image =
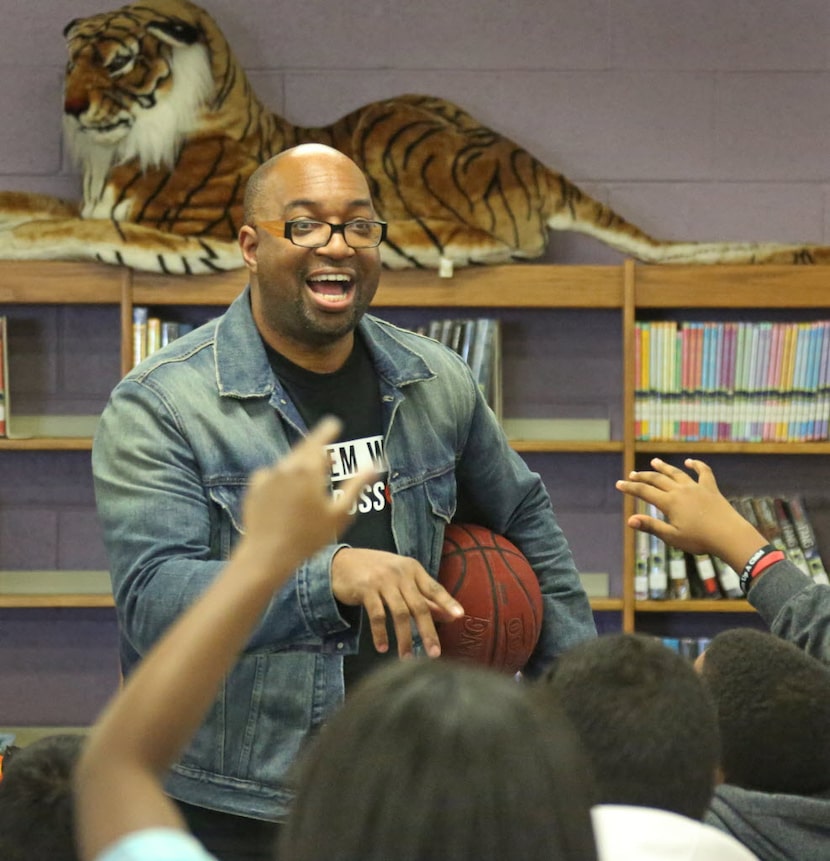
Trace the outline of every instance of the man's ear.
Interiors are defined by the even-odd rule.
[[[258,237],[255,229],[249,225],[243,225],[240,229],[238,237],[239,244],[245,264],[250,271],[257,272],[257,261]]]

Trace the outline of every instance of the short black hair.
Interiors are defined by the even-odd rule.
[[[716,713],[709,694],[688,660],[669,649],[660,640],[647,634],[607,634],[580,644],[560,656],[535,684],[553,689],[574,726],[591,761],[600,803],[625,804],[663,809],[701,820],[711,801],[719,758],[719,745]]]
[[[726,782],[748,789],[774,793],[810,795],[830,790],[830,669],[791,644],[767,632],[753,629],[731,629],[716,635],[704,653],[701,674],[715,701],[722,744],[722,766]]]
[[[5,861],[79,861],[74,841],[74,809],[72,791],[72,778],[85,738],[83,734],[53,734],[13,750],[12,755],[3,758],[3,778],[0,784],[0,857]]]

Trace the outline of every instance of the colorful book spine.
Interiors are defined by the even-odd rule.
[[[634,327],[634,415],[635,419],[634,428],[634,436],[637,441],[643,439],[643,400],[644,394],[642,386],[643,347],[642,342],[642,331],[644,323],[637,321]]]
[[[746,441],[746,428],[747,400],[749,396],[748,386],[751,334],[751,324],[741,321],[738,325],[734,416],[733,431],[733,440],[738,441]]]
[[[724,385],[725,393],[724,416],[719,435],[719,440],[730,441],[734,439],[734,412],[735,390],[736,357],[737,323],[728,321],[725,325],[726,356],[725,365],[725,378]]]
[[[703,597],[711,599],[720,599],[722,596],[718,583],[716,573],[712,559],[708,554],[695,554],[693,557],[695,563],[696,569],[703,591]]]
[[[777,417],[780,401],[780,390],[783,355],[784,325],[777,322],[771,325],[770,358],[767,378],[762,433],[762,441],[771,442],[775,440]]]
[[[651,326],[650,322],[644,322],[641,334],[642,344],[642,370],[641,387],[643,394],[642,440],[647,440],[651,439],[651,355]]]
[[[753,414],[750,429],[750,439],[759,442],[763,440],[764,420],[764,408],[768,395],[770,354],[771,350],[772,326],[768,321],[757,324],[757,353],[755,359],[753,390]]]

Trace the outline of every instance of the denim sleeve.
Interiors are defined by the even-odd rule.
[[[749,590],[748,598],[774,634],[794,644],[822,662],[830,663],[830,586],[815,582],[792,563],[785,560],[770,567]]]
[[[540,476],[530,470],[524,461],[511,447],[495,416],[481,396],[477,394],[468,433],[457,467],[459,505],[470,516],[509,538],[527,557],[538,576],[544,603],[544,614],[541,635],[535,651],[523,673],[530,677],[537,676],[561,653],[580,642],[596,636],[596,628],[589,601],[583,587],[567,540],[556,519],[549,495]]]
[[[217,504],[235,493],[241,501],[250,474],[240,465],[228,471],[228,477],[221,489],[206,487],[202,462],[185,429],[192,416],[185,422],[166,398],[133,378],[118,385],[100,420],[92,455],[96,500],[110,564],[113,592],[123,634],[137,654],[144,654],[175,619],[198,598],[219,573],[240,534],[237,509]],[[281,592],[276,595],[246,649],[294,647],[335,648],[335,643],[323,644],[322,639],[349,629],[331,592],[329,567],[335,545],[307,561]]]

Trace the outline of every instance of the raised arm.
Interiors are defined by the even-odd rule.
[[[765,537],[737,512],[719,490],[712,469],[702,461],[688,458],[683,464],[697,475],[697,480],[686,472],[655,458],[651,462],[654,471],[633,471],[626,480],[616,481],[617,490],[656,506],[665,515],[666,521],[643,514],[632,515],[627,522],[629,527],[653,534],[669,544],[692,554],[704,553],[715,555],[740,573],[754,552],[768,544]]]
[[[640,514],[632,515],[627,522],[630,527],[654,534],[669,544],[691,553],[707,553],[717,556],[741,574],[749,567],[753,576],[745,578],[747,598],[774,634],[792,643],[823,662],[830,663],[830,586],[815,581],[780,553],[765,551],[767,539],[738,513],[720,492],[711,468],[702,461],[688,458],[683,464],[698,476],[697,481],[689,474],[656,458],[651,461],[653,471],[633,471],[626,480],[617,481],[616,486],[622,492],[655,505],[666,516],[666,521]]]
[[[336,537],[349,521],[349,511],[364,483],[372,478],[362,473],[349,482],[343,495],[333,498],[329,493],[329,467],[323,447],[337,437],[338,421],[329,418],[320,423],[285,459],[254,474],[243,507],[245,534],[221,575],[191,608],[185,612],[144,659],[122,689],[108,705],[94,727],[76,772],[76,811],[81,859],[92,861],[105,848],[127,833],[154,827],[185,828],[175,805],[161,788],[163,775],[198,727],[224,675],[229,671],[272,596],[284,585],[300,562]]]

